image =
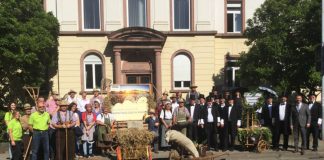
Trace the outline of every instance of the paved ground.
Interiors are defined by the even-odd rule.
[[[318,152],[313,152],[309,150],[306,151],[305,155],[300,155],[300,153],[294,153],[292,152],[293,148],[289,148],[289,150],[287,151],[276,151],[268,150],[264,152],[260,153],[250,152],[246,151],[220,152],[209,152],[209,154],[226,154],[221,157],[220,157],[216,159],[231,160],[324,160],[324,141],[319,141],[319,146]],[[152,158],[157,159],[163,160],[164,159],[168,159],[169,152],[167,151],[160,151],[159,154],[154,154]],[[100,156],[96,156],[92,158],[89,159],[96,160],[103,160],[116,159],[114,158],[102,157]],[[4,153],[0,153],[0,160],[4,160],[8,157],[8,153],[6,152]],[[80,158],[80,160],[84,159]]]

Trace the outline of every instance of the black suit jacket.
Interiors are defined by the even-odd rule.
[[[290,121],[291,107],[292,106],[287,103],[286,104],[285,111],[285,116],[283,121],[284,125],[284,134],[290,134]],[[272,118],[274,118],[274,125],[276,130],[279,131],[280,121],[281,121],[280,118],[280,103],[277,104],[273,106],[272,114]]]
[[[197,123],[200,117],[200,109],[201,107],[197,104],[195,104],[195,109],[194,110],[192,122],[196,123],[196,121]],[[191,114],[191,108],[190,110],[191,106],[190,104],[185,107],[188,109],[188,110],[191,116],[192,112]]]
[[[310,110],[311,118],[311,125],[313,126],[317,126],[318,124],[318,118],[322,118],[322,107],[320,103],[316,102],[315,102]]]
[[[216,106],[212,105],[211,108],[212,106],[211,111],[213,117],[214,123],[215,124],[219,123],[218,122],[217,117],[220,117],[219,113]],[[205,119],[204,120],[205,125],[208,121],[208,107],[207,105],[205,106],[204,107],[201,113],[201,119]]]
[[[261,119],[263,122],[263,124],[262,125],[267,127],[271,127],[272,125],[272,119],[273,109],[274,105],[272,103],[271,111],[272,109],[271,113],[271,117],[270,115],[269,111],[270,113],[270,111],[267,104],[263,106],[262,109],[261,115]]]
[[[231,110],[230,116],[229,113],[229,106],[225,106],[225,107],[222,112],[222,113],[220,116],[222,117],[220,118],[224,120],[224,125],[227,126],[228,124],[228,122],[232,122],[232,125],[237,125],[237,121],[240,120],[241,120],[242,112],[242,111],[239,107],[234,105]]]

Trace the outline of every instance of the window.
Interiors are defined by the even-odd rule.
[[[241,12],[242,6],[241,8],[241,3],[228,3],[227,6],[227,32],[239,33],[242,32],[242,17]]]
[[[150,76],[151,75],[126,75],[127,80],[127,84],[147,84],[151,83]]]
[[[137,26],[138,27],[145,27],[146,25],[146,18],[147,20],[146,13],[146,0],[128,0],[128,25],[129,27],[133,27]]]
[[[97,55],[93,54],[90,54],[84,58],[84,82],[85,90],[92,90],[93,88],[97,88],[97,89],[101,88],[101,81],[103,77],[103,75],[102,60]]]
[[[86,30],[99,30],[100,28],[100,0],[83,0],[83,29]]]
[[[178,53],[173,59],[173,85],[174,89],[188,89],[188,87],[190,87],[192,79],[191,78],[192,74],[191,67],[191,60],[187,55],[186,53]]]
[[[173,17],[174,23],[174,30],[189,30],[190,28],[190,0],[173,0],[174,3],[173,8],[173,13],[174,19]]]
[[[238,77],[239,67],[227,67],[226,70],[226,81],[227,87],[239,87],[240,85],[239,86],[239,81]]]

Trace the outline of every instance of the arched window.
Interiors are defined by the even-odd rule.
[[[180,53],[176,53],[172,60],[173,81],[172,83],[173,89],[178,90],[185,90],[189,88],[192,83],[192,74],[193,76],[192,69],[192,58],[188,53],[184,52],[178,52]]]
[[[103,77],[103,63],[101,58],[97,55],[93,53],[89,53],[91,54],[86,55],[83,61],[84,75],[83,73],[84,83],[84,89],[89,91],[95,88],[100,89],[101,85],[101,81]]]

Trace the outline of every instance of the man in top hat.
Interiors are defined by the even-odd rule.
[[[171,103],[172,113],[174,112],[175,108],[176,108],[180,105],[178,103],[176,94],[172,94],[170,98],[171,99]]]
[[[77,94],[77,92],[71,89],[70,90],[68,93],[68,95],[66,99],[66,100],[69,104],[73,102],[77,102],[76,92]]]
[[[243,103],[243,100],[241,96],[241,92],[239,90],[235,90],[234,94],[235,98],[234,96],[234,102],[236,106],[242,107]]]
[[[194,141],[197,141],[198,139],[198,122],[200,115],[200,107],[196,102],[196,100],[194,96],[193,95],[190,97],[190,101],[188,106],[187,104],[186,107],[190,114],[191,119],[192,119],[191,123],[188,124],[187,130],[187,134],[188,138]]]
[[[224,134],[225,137],[221,137],[224,138],[224,146],[223,151],[227,150],[229,146],[229,150],[232,151],[234,147],[235,143],[235,138],[237,135],[237,131],[238,129],[241,125],[241,121],[242,111],[239,107],[234,105],[234,100],[232,96],[228,96],[228,104],[224,111],[222,112],[221,119],[221,128],[223,128]],[[230,139],[228,138],[230,135]]]
[[[193,84],[193,85],[190,86],[190,91],[187,93],[186,98],[186,104],[189,104],[190,100],[190,97],[194,97],[196,102],[197,103],[198,103],[199,93],[196,89],[197,89],[198,86],[197,86]]]
[[[27,104],[24,104],[24,112],[25,112],[24,116],[21,117],[20,120],[22,126],[23,132],[23,136],[22,138],[24,147],[23,145],[23,152],[24,156],[27,156],[26,159],[30,158],[28,153],[26,155],[27,147],[28,147],[31,135],[29,129],[28,121],[31,114],[31,110],[32,108],[30,104],[29,103],[25,103]]]
[[[280,96],[280,103],[273,106],[272,119],[272,126],[274,126],[274,133],[273,138],[274,136],[274,140],[273,147],[274,145],[274,150],[279,150],[279,146],[280,136],[282,133],[284,138],[283,145],[283,150],[286,151],[288,147],[288,143],[290,131],[290,121],[291,105],[288,104],[287,99],[287,95],[284,95],[284,94]]]
[[[217,131],[217,127],[220,126],[220,116],[218,110],[216,106],[213,106],[213,104],[211,100],[211,98],[207,98],[207,104],[204,108],[201,113],[202,124],[205,129],[205,132],[207,136],[207,146],[209,151],[212,146],[215,150],[216,151],[218,151]]]
[[[206,97],[202,94],[200,94],[199,97],[199,104],[198,104],[200,112],[199,116],[198,125],[198,140],[197,140],[199,144],[203,142],[207,137],[206,138],[206,134],[204,126],[204,121],[202,115],[204,111],[207,106],[205,98]]]
[[[301,151],[301,155],[304,155],[306,147],[306,128],[309,128],[310,126],[311,121],[311,117],[308,105],[302,102],[302,97],[301,95],[297,95],[296,98],[296,103],[295,105],[291,107],[291,128],[293,128],[294,142],[295,149],[294,152],[298,152],[299,135],[301,135],[302,141]]]
[[[75,117],[71,111],[67,110],[67,109],[69,105],[68,101],[62,100],[59,105],[60,107],[59,111],[54,114],[52,118],[51,124],[55,127],[56,131],[56,144],[55,159],[58,160],[69,160],[74,159],[75,153],[75,141],[74,132],[73,128],[76,122],[76,118]]]
[[[306,147],[307,145],[307,149],[309,149],[309,144],[310,144],[309,140],[310,134],[312,134],[313,140],[313,147],[312,145],[313,151],[317,151],[318,145],[319,128],[321,127],[322,123],[322,108],[320,103],[318,102],[316,102],[316,97],[314,93],[310,93],[309,96],[309,101],[308,106],[310,111],[311,117],[311,121],[310,126],[311,127],[307,128],[307,135],[306,133],[307,142]]]
[[[273,100],[271,96],[270,96],[268,97],[267,97],[265,105],[263,105],[261,112],[260,119],[261,117],[261,121],[260,121],[262,126],[267,127],[271,130],[272,134],[273,135],[275,135],[275,127],[273,125],[272,120],[273,114],[272,116],[273,108]],[[272,144],[274,147],[275,140],[275,136],[273,136],[272,137]]]
[[[222,94],[218,96],[219,102],[219,104],[217,105],[215,105],[221,118],[223,117],[221,116],[227,114],[225,113],[226,109],[226,102],[225,98]],[[220,126],[218,126],[219,135],[220,143],[219,141],[221,149],[226,150],[228,149],[226,148],[224,148],[225,144],[225,139],[227,135],[228,138],[227,130],[228,129]],[[226,132],[226,136],[225,134]]]
[[[90,100],[90,104],[93,105],[94,105],[95,100],[99,100],[100,102],[100,107],[101,107],[103,102],[103,98],[100,94],[99,96],[99,90],[97,89],[93,89],[93,96]]]

